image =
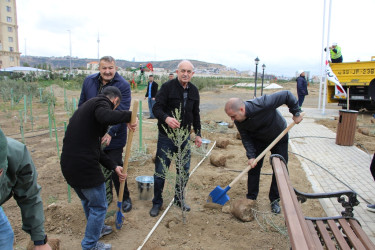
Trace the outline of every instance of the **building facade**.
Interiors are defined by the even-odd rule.
[[[0,68],[4,68],[16,66],[20,66],[20,57],[18,37],[17,13],[16,10],[16,0],[0,0]]]

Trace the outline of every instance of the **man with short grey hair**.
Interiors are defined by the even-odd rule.
[[[169,168],[171,161],[168,157],[168,152],[172,153],[176,153],[178,149],[174,143],[167,135],[167,131],[171,131],[178,128],[185,128],[190,131],[192,125],[196,136],[195,139],[195,145],[200,147],[202,142],[201,135],[200,113],[199,106],[200,98],[198,88],[190,82],[194,74],[194,65],[189,61],[185,60],[178,63],[177,78],[168,81],[162,85],[156,96],[156,102],[153,108],[153,112],[158,121],[158,130],[159,130],[155,163],[154,186],[154,197],[152,201],[153,206],[150,212],[150,216],[154,217],[158,215],[163,203],[163,199],[162,194],[165,181],[165,175],[164,166]],[[175,205],[186,211],[190,211],[190,207],[186,203],[183,195],[187,180],[181,186],[176,180],[175,193]],[[189,176],[190,160],[190,149],[187,149],[186,162],[183,168],[184,173],[180,173],[180,175]],[[181,119],[179,122],[173,115],[176,109],[181,109]],[[188,139],[182,145],[182,150],[189,146]]]

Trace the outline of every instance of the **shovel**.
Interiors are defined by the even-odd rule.
[[[121,211],[122,207],[123,197],[125,182],[126,181],[124,181],[120,183],[118,199],[117,206],[118,206],[118,210],[116,214],[116,218],[115,223],[117,229],[121,229],[125,218]],[[126,145],[125,158],[124,160],[122,173],[125,174],[127,173],[128,163],[130,156],[131,148],[134,131],[130,129]],[[138,100],[134,101],[133,106],[130,124],[136,123],[136,119],[138,107]]]
[[[246,173],[251,169],[252,165],[249,165],[224,189],[219,186],[216,187],[209,195],[207,202],[211,202],[223,205],[231,198],[226,194],[229,189]],[[282,137],[295,125],[295,124],[294,120],[288,127],[284,129],[281,133],[253,162],[253,166],[254,165],[271,150],[274,145],[279,142]],[[301,116],[305,115],[301,112]]]

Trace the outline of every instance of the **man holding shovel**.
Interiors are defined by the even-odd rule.
[[[297,124],[302,121],[301,111],[296,98],[290,91],[282,91],[269,95],[265,95],[245,102],[238,98],[233,98],[229,99],[225,106],[225,111],[229,117],[233,120],[241,136],[242,142],[246,150],[246,154],[248,158],[248,164],[252,166],[248,174],[248,192],[246,196],[249,199],[256,200],[259,192],[259,187],[260,173],[263,162],[263,158],[253,165],[254,159],[264,151],[267,147],[287,126],[286,121],[277,109],[284,104],[288,106],[289,112],[293,114],[293,121]],[[278,202],[279,196],[276,180],[273,173],[272,181],[269,193],[269,197],[271,204],[271,211],[278,214],[281,210]],[[271,149],[271,154],[280,154],[288,162],[288,133]]]
[[[109,170],[114,172],[118,175],[120,183],[126,179],[126,174],[122,174],[122,167],[117,164],[101,150],[101,139],[106,133],[109,125],[113,125],[121,123],[128,123],[128,128],[134,130],[138,123],[130,124],[131,116],[132,111],[125,111],[115,110],[120,103],[122,97],[119,89],[112,86],[108,86],[96,97],[90,99],[80,106],[71,118],[64,137],[61,158],[61,167],[63,174],[69,185],[73,187],[81,200],[87,221],[84,239],[81,244],[83,249],[111,249],[111,245],[97,241],[100,237],[112,231],[110,227],[104,225],[105,217],[108,205],[106,200],[105,179],[101,169],[100,164]]]

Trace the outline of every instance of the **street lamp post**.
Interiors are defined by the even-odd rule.
[[[70,64],[69,77],[69,79],[72,73],[72,61],[71,63],[72,53],[71,38],[71,30],[67,30],[69,33],[69,41],[70,55],[69,60],[70,58]]]
[[[263,89],[264,77],[264,73],[266,66],[264,63],[262,66],[263,71],[262,76],[262,82],[261,93],[261,97],[263,94]]]
[[[258,57],[255,59],[256,70],[255,73],[255,82],[254,95],[254,99],[256,96],[257,82],[257,70],[259,62],[260,61]]]

